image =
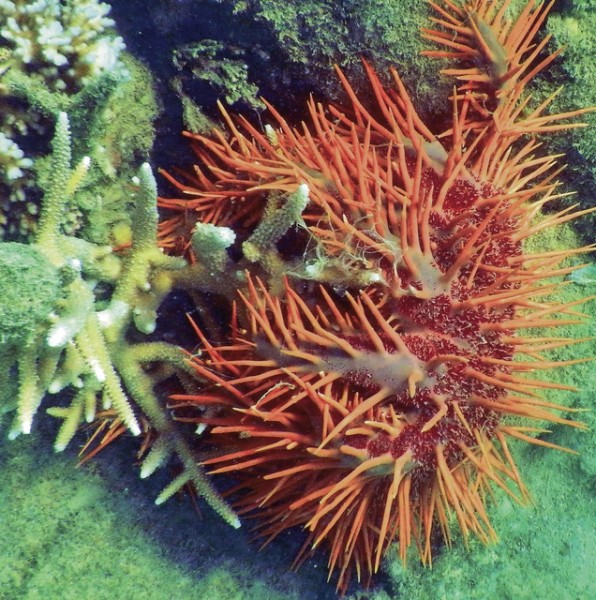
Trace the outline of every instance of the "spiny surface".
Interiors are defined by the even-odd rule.
[[[546,446],[555,445],[534,436],[541,426],[508,422],[510,416],[581,426],[556,414],[565,409],[540,398],[539,388],[572,389],[525,376],[527,372],[568,364],[549,361],[542,352],[574,342],[557,336],[523,337],[523,329],[578,323],[575,302],[559,305],[542,300],[558,286],[552,279],[576,269],[560,262],[591,247],[524,255],[523,241],[537,232],[583,215],[571,206],[538,219],[542,206],[558,199],[556,156],[538,156],[536,135],[574,126],[561,121],[582,113],[546,114],[551,98],[532,109],[524,86],[557,55],[536,61],[546,42],[533,42],[549,8],[530,3],[513,24],[503,17],[508,4],[479,1],[457,5],[448,1],[434,4],[441,30],[426,30],[425,36],[449,49],[430,53],[475,64],[452,73],[463,81],[452,97],[452,123],[438,137],[420,120],[397,73],[393,71],[394,88],[386,90],[370,67],[365,64],[376,105],[368,110],[338,70],[352,107],[341,109],[309,102],[310,123],[292,129],[270,105],[275,126],[262,133],[245,119],[233,119],[222,109],[230,134],[215,132],[214,138],[192,135],[200,164],[184,186],[168,175],[185,197],[161,202],[176,213],[161,225],[163,245],[172,248],[188,247],[188,223],[195,221],[228,227],[247,238],[304,185],[309,201],[301,215],[307,240],[290,259],[276,245],[251,260],[241,256],[235,265],[238,272],[247,269],[225,343],[215,343],[197,327],[203,350],[191,360],[203,388],[199,393],[174,396],[178,418],[206,426],[219,455],[203,462],[215,472],[238,477],[239,511],[258,515],[267,540],[298,524],[310,532],[297,561],[311,548],[327,545],[330,572],[338,571],[338,589],[344,592],[352,574],[368,583],[390,543],[398,539],[402,559],[413,542],[425,562],[430,562],[436,526],[449,544],[454,519],[466,537],[473,533],[486,542],[496,538],[485,511],[485,497],[493,483],[521,502],[528,496],[507,443],[511,437]]]

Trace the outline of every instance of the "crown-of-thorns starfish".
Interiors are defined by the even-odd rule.
[[[268,196],[294,194],[299,186],[307,185],[309,201],[302,218],[326,261],[357,257],[357,269],[376,272],[368,285],[333,286],[320,277],[318,286],[293,274],[276,296],[271,286],[246,273],[246,287],[235,304],[228,342],[216,345],[197,327],[204,351],[191,362],[204,386],[200,393],[174,396],[178,418],[207,426],[219,456],[204,461],[213,471],[238,477],[238,509],[261,518],[260,531],[268,540],[296,524],[310,532],[297,561],[311,548],[327,546],[330,572],[338,572],[338,589],[344,592],[353,573],[367,584],[391,542],[397,541],[402,559],[413,542],[423,561],[430,562],[435,528],[449,544],[454,520],[466,538],[472,533],[487,542],[495,537],[484,506],[492,483],[522,502],[528,496],[509,448],[510,437],[549,447],[558,446],[537,436],[544,421],[582,427],[581,423],[556,414],[567,409],[543,399],[537,390],[573,388],[527,377],[527,373],[585,360],[550,361],[542,352],[581,341],[548,335],[533,337],[521,335],[526,328],[547,328],[582,322],[573,308],[586,299],[557,304],[543,299],[561,286],[554,279],[580,267],[560,263],[594,247],[524,253],[522,243],[532,235],[590,212],[570,206],[540,218],[541,207],[565,196],[558,192],[556,156],[539,156],[536,136],[579,125],[562,122],[589,110],[547,114],[553,95],[534,109],[524,87],[558,53],[538,59],[547,42],[533,41],[550,7],[529,2],[515,23],[504,19],[509,2],[468,2],[458,5],[447,0],[431,4],[439,14],[436,30],[425,30],[425,36],[444,47],[430,54],[464,61],[454,73],[461,81],[452,98],[452,120],[445,132],[436,135],[421,121],[397,72],[392,70],[394,88],[386,89],[365,62],[376,106],[368,110],[338,68],[351,108],[342,110],[309,101],[310,122],[293,128],[269,105],[275,125],[262,133],[244,118],[233,118],[222,108],[229,135],[216,131],[213,138],[190,133],[200,164],[184,186],[168,175],[185,197],[161,201],[176,214],[162,224],[163,244],[172,247],[186,219],[251,230],[263,219]],[[538,421],[534,426],[509,422],[508,415]]]

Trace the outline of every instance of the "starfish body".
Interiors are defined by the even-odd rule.
[[[161,225],[164,246],[177,246],[188,220],[234,229],[248,239],[265,224],[274,232],[256,253],[253,245],[234,266],[243,274],[226,341],[216,344],[197,326],[202,351],[190,361],[203,387],[199,393],[174,396],[177,418],[201,424],[219,453],[203,462],[212,472],[237,477],[238,511],[260,517],[260,530],[267,540],[295,525],[310,532],[297,561],[310,549],[327,546],[330,572],[338,572],[338,590],[345,591],[352,574],[369,583],[389,545],[396,540],[403,560],[412,544],[429,564],[436,528],[449,544],[454,521],[467,539],[472,533],[486,542],[496,539],[484,503],[494,484],[522,503],[529,498],[508,445],[511,437],[547,447],[558,447],[536,436],[544,421],[584,427],[558,413],[567,410],[540,397],[539,389],[572,389],[526,376],[530,372],[586,360],[550,361],[542,352],[575,342],[567,338],[523,336],[523,330],[582,322],[573,308],[583,300],[560,304],[543,300],[559,286],[553,279],[581,268],[560,263],[593,247],[525,254],[522,242],[545,228],[559,225],[587,213],[570,206],[540,218],[541,207],[559,199],[556,156],[537,156],[538,135],[581,125],[566,120],[588,110],[548,115],[549,99],[532,109],[525,85],[557,55],[537,59],[547,43],[533,41],[549,9],[530,2],[515,23],[504,20],[508,3],[466,2],[460,6],[447,0],[436,4],[438,30],[425,30],[425,36],[443,47],[429,54],[464,61],[464,66],[448,73],[462,81],[452,96],[452,119],[447,129],[436,135],[421,121],[397,72],[392,70],[393,88],[385,89],[370,66],[364,63],[376,105],[368,109],[337,68],[351,107],[342,109],[309,101],[309,123],[292,128],[272,106],[268,107],[276,126],[260,131],[244,118],[233,118],[222,108],[229,135],[216,131],[213,138],[189,133],[201,165],[184,185],[168,175],[185,197],[161,202],[175,214]],[[273,216],[291,201],[301,206],[294,225],[305,231],[306,242],[290,261],[278,247],[291,228],[286,220]],[[508,416],[537,421],[537,427],[510,421]]]

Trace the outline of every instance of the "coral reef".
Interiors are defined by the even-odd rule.
[[[173,39],[154,48],[167,62],[173,49],[177,74],[169,80],[181,100],[198,164],[190,174],[164,172],[181,197],[159,199],[166,216],[157,224],[155,181],[147,164],[157,107],[149,71],[125,53],[105,3],[89,0],[0,2],[0,13],[11,16],[0,30],[0,152],[3,238],[0,250],[0,415],[13,414],[10,438],[37,432],[43,409],[58,423],[54,449],[63,451],[86,436],[85,460],[127,433],[137,437],[142,478],[168,464],[174,477],[157,496],[158,504],[189,485],[232,525],[239,526],[238,514],[259,519],[257,531],[283,551],[298,553],[295,566],[326,548],[329,570],[342,594],[354,578],[367,585],[384,563],[394,593],[435,596],[460,578],[463,542],[476,553],[469,563],[487,578],[491,566],[509,571],[476,541],[491,542],[509,526],[511,543],[532,545],[517,528],[511,501],[528,502],[530,489],[548,497],[565,489],[540,484],[538,457],[523,446],[583,450],[575,468],[594,477],[593,437],[584,436],[566,392],[587,382],[590,374],[573,346],[593,336],[574,309],[593,288],[593,264],[581,264],[591,232],[579,244],[567,227],[592,204],[584,193],[582,211],[570,206],[559,184],[555,153],[568,144],[557,131],[573,136],[572,173],[582,174],[581,189],[593,189],[591,141],[571,119],[590,112],[573,108],[555,90],[561,81],[586,79],[591,46],[587,2],[572,2],[574,12],[546,17],[549,8],[522,0],[498,3],[355,0],[347,3],[248,0],[149,3],[147,10]],[[173,321],[155,329],[167,295],[182,290],[194,301],[194,341]],[[402,561],[415,552],[439,568],[424,584],[389,558],[395,541]],[[207,134],[215,93],[249,117],[236,117],[220,106],[223,128]],[[201,551],[208,555],[223,536],[202,523]],[[206,588],[238,587],[215,569]],[[254,125],[263,92],[276,103],[260,116],[267,125]],[[225,542],[249,554],[243,534],[231,531]],[[302,550],[292,547],[298,537],[281,535],[290,527],[306,529]],[[552,42],[540,32],[545,28],[568,49],[548,55]],[[522,596],[519,578],[495,592]],[[337,105],[301,101],[313,90]],[[16,572],[9,577],[13,591],[28,591]],[[585,85],[578,106],[588,106],[593,88]],[[358,67],[363,53],[379,73]],[[211,482],[228,486],[237,483],[221,498]],[[567,456],[545,460],[561,470]],[[331,64],[341,61],[338,78],[329,77]],[[272,592],[246,586],[248,597]],[[544,517],[540,540],[551,535]],[[564,522],[577,528],[576,513]]]

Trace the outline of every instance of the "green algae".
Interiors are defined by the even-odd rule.
[[[556,12],[550,15],[545,29],[554,37],[549,48],[563,47],[562,55],[545,74],[540,77],[536,87],[539,96],[543,98],[561,86],[563,90],[555,99],[550,110],[554,112],[572,111],[582,107],[596,107],[596,68],[594,62],[596,51],[596,3],[592,0],[569,0],[554,8]],[[546,141],[546,149],[552,153],[563,153],[567,169],[562,175],[563,180],[569,187],[579,193],[577,197],[582,208],[593,206],[596,195],[596,111],[582,115],[579,120],[589,126],[584,128],[567,131],[561,134],[552,134]],[[586,242],[593,242],[596,225],[596,218],[593,214],[583,219],[577,226]]]
[[[17,599],[30,600],[41,598],[123,598],[143,597],[149,599],[163,598],[160,590],[169,589],[173,598],[191,597],[196,586],[192,574],[164,559],[163,553],[143,531],[141,524],[132,520],[132,506],[126,506],[127,497],[116,498],[107,491],[99,477],[73,469],[73,465],[49,454],[49,448],[38,438],[24,441],[19,440],[9,445],[2,441],[4,459],[1,466],[3,484],[0,490],[0,520],[3,524],[0,539],[0,597],[7,600]]]
[[[437,64],[419,55],[425,45],[420,36],[420,27],[428,25],[429,7],[425,0],[412,0],[406,3],[401,0],[351,0],[347,2],[288,0],[251,0],[232,2],[237,13],[246,13],[256,25],[263,24],[272,36],[276,46],[274,55],[285,64],[285,70],[293,73],[324,96],[337,99],[340,87],[335,77],[331,76],[333,63],[345,70],[356,89],[366,94],[370,90],[359,65],[362,58],[368,59],[388,82],[387,71],[390,66],[396,67],[408,86],[417,105],[424,108],[421,112],[426,116],[449,108],[444,100],[449,94],[451,83],[438,74]]]
[[[596,545],[591,534],[591,527],[596,516],[592,499],[593,483],[580,469],[576,458],[551,450],[528,448],[522,449],[520,443],[514,449],[519,467],[534,499],[535,506],[521,508],[515,505],[501,492],[496,492],[496,501],[491,508],[490,515],[495,529],[499,532],[500,540],[497,544],[486,547],[476,541],[472,541],[468,552],[458,540],[453,548],[443,551],[434,558],[432,571],[411,563],[405,571],[398,561],[388,561],[388,571],[395,596],[416,600],[421,599],[478,600],[488,598],[498,598],[504,600],[533,600],[537,598],[558,598],[566,600],[580,600],[594,596],[596,592],[592,566],[596,558]],[[557,427],[551,441],[576,447],[585,432],[565,431]]]
[[[46,322],[49,314],[59,296],[61,283],[58,271],[46,258],[38,248],[16,243],[0,243],[0,353],[4,344],[10,344],[30,338],[40,324]],[[26,311],[22,310],[23,305],[27,307]]]
[[[69,453],[60,457],[52,454],[48,440],[54,434],[43,431],[10,443],[1,438],[0,489],[0,597],[4,600],[77,600],[84,598],[103,600],[142,598],[146,600],[210,600],[217,598],[237,600],[295,600],[307,598],[329,600],[334,596],[302,582],[298,576],[287,573],[287,556],[275,561],[273,552],[256,553],[256,546],[250,544],[248,532],[236,532],[218,520],[202,521],[188,501],[176,502],[160,507],[153,506],[145,484],[136,479],[122,454],[110,451],[85,468],[75,470],[76,457]],[[325,585],[322,577],[317,577],[318,585]]]
[[[248,68],[242,53],[238,56],[230,56],[229,48],[225,47],[223,43],[215,40],[205,40],[180,47],[175,50],[173,62],[176,68],[182,71],[187,68],[197,80],[206,82],[217,89],[223,101],[228,104],[233,104],[241,100],[253,108],[262,109],[264,104],[258,99],[258,87],[253,83],[249,81]]]
[[[99,110],[92,104],[81,104],[73,118],[74,156],[88,155],[91,159],[91,167],[83,188],[77,193],[73,210],[79,214],[77,226],[80,237],[97,244],[109,244],[114,242],[112,233],[115,226],[130,226],[130,216],[133,212],[134,199],[129,182],[137,174],[138,165],[149,157],[155,138],[154,121],[159,111],[159,104],[153,86],[153,80],[150,71],[139,61],[126,53],[122,59],[128,75],[112,89],[104,105]]]

